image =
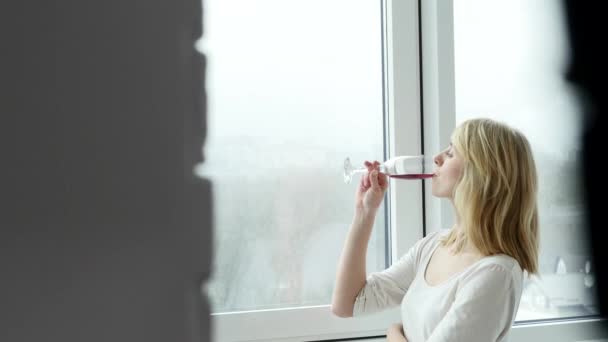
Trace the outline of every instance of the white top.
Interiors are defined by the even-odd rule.
[[[360,316],[396,306],[401,303],[401,312],[404,331],[408,342],[436,342],[442,341],[460,342],[477,342],[505,341],[517,313],[523,285],[523,273],[517,261],[511,257],[503,254],[484,257],[438,285],[430,286],[426,281],[424,275],[431,256],[439,244],[441,237],[446,236],[449,230],[430,234],[420,240],[402,257],[386,270],[370,274],[365,285],[359,293],[354,303],[353,316]]]

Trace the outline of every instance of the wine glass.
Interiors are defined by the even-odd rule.
[[[418,155],[414,156],[398,156],[387,160],[383,163],[379,165],[379,171],[392,178],[403,179],[427,179],[433,177],[435,165],[432,157],[424,155]],[[349,158],[347,157],[344,162],[344,182],[348,184],[352,181],[353,175],[359,173],[365,173],[368,171],[366,167],[354,168]]]

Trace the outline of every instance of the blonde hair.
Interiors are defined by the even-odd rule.
[[[452,136],[452,143],[456,150],[462,157],[464,164],[462,175],[454,189],[453,198],[456,211],[460,217],[462,230],[452,230],[444,240],[443,245],[452,247],[459,253],[467,242],[472,243],[483,255],[506,254],[517,260],[522,269],[531,274],[538,274],[538,242],[537,177],[535,164],[529,142],[522,133],[501,123],[488,119],[474,119],[466,121],[457,127]]]

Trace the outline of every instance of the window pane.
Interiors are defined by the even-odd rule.
[[[330,304],[336,265],[354,210],[354,194],[359,177],[350,184],[344,184],[342,174],[343,161],[348,155],[356,165],[367,159],[384,160],[382,94],[381,14],[379,1],[326,0],[304,1],[262,0],[205,0],[205,22],[204,35],[199,47],[208,57],[208,76],[207,80],[209,133],[205,152],[206,160],[196,172],[211,179],[214,185],[215,227],[215,257],[214,272],[208,289],[214,313]],[[384,215],[379,215],[368,251],[368,272],[384,269],[386,260]]]
[[[491,117],[520,129],[530,140],[536,160],[539,178],[540,252],[540,279],[526,280],[517,320],[526,320],[591,315],[598,313],[594,297],[593,271],[585,227],[580,164],[582,115],[574,91],[564,77],[568,62],[568,44],[560,2],[550,0],[540,1],[516,0],[505,1],[466,0],[454,2],[454,15],[457,124],[471,117]]]

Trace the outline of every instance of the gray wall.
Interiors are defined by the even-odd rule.
[[[93,1],[3,0],[0,6],[0,318],[0,341],[209,341],[209,322],[207,298],[201,298],[200,286],[209,276],[211,261],[211,184],[192,175],[192,167],[203,159],[201,153],[205,135],[204,58],[193,49],[194,43],[202,34],[201,0],[113,0]]]

